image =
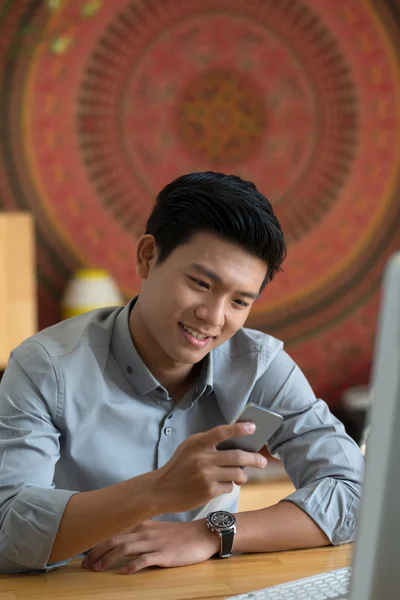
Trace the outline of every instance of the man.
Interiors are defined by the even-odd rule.
[[[266,334],[242,328],[253,303],[279,270],[286,253],[282,230],[267,199],[250,183],[233,176],[209,172],[184,175],[166,186],[159,194],[145,233],[137,242],[137,272],[142,281],[139,296],[122,308],[101,309],[57,324],[24,341],[12,354],[0,388],[0,572],[50,568],[86,552],[83,567],[101,571],[126,558],[122,573],[131,573],[152,565],[167,567],[196,563],[231,551],[260,552],[344,543],[353,540],[362,484],[363,461],[360,451],[322,401],[316,399],[303,374],[284,351],[282,343]],[[297,491],[276,506],[236,515],[236,535],[232,524],[240,485],[246,481],[245,466],[263,468],[267,460],[259,453],[217,449],[221,441],[253,432],[251,424],[230,424],[249,401],[281,414],[285,424],[269,441],[269,452],[279,455]],[[220,535],[208,513],[224,510],[220,521],[229,525],[229,536]]]

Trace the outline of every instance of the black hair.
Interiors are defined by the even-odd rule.
[[[237,176],[208,171],[182,175],[164,187],[157,196],[155,204],[147,223],[146,233],[154,236],[159,252],[158,263],[162,263],[177,247],[188,242],[199,232],[207,232],[216,234],[228,241],[238,244],[251,254],[265,261],[267,269],[266,276],[261,289],[281,270],[281,265],[286,256],[286,247],[281,226],[267,198],[259,192],[254,184]]]

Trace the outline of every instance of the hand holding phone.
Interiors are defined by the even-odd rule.
[[[252,435],[238,438],[231,438],[221,443],[217,448],[221,450],[240,449],[252,452],[259,452],[272,436],[283,424],[284,420],[282,416],[252,403],[248,403],[244,409],[234,422],[253,422],[256,426],[256,430]]]

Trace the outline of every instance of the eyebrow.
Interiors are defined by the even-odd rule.
[[[219,284],[223,285],[224,283],[220,276],[214,271],[203,265],[199,263],[192,263],[190,266],[207,277],[211,280]],[[254,300],[258,299],[260,293],[256,293],[247,291],[243,291],[237,290],[236,293],[241,296],[250,298]]]

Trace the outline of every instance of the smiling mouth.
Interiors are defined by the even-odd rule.
[[[191,336],[200,341],[204,341],[208,339],[213,339],[213,336],[204,335],[199,333],[191,328],[180,322],[180,326],[191,335]]]

